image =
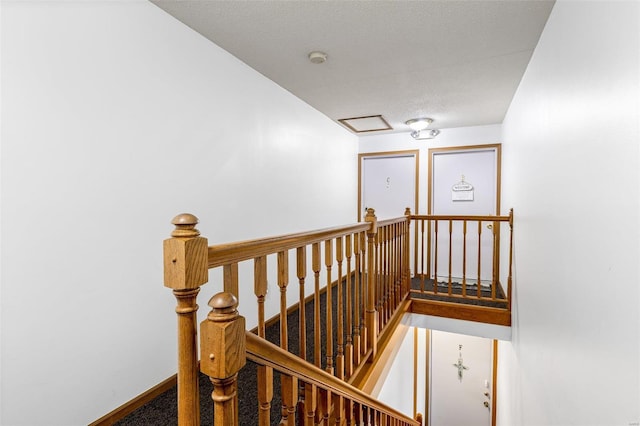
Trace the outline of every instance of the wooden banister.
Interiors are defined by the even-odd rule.
[[[313,231],[296,233],[284,235],[224,244],[220,244],[208,247],[208,268],[213,268],[239,262],[289,249],[326,241],[351,233],[363,232],[370,228],[369,223],[357,223],[351,225],[329,228]]]
[[[260,338],[253,333],[247,332],[246,337],[247,358],[260,365],[268,366],[282,374],[294,377],[319,389],[324,389],[336,395],[390,417],[400,422],[396,424],[418,426],[417,421],[382,403],[366,393],[319,368],[312,365],[271,343]]]
[[[258,418],[261,425],[271,424],[271,406],[278,407],[282,424],[294,425],[297,417],[307,425],[324,424],[375,424],[416,425],[420,423],[404,416],[357,389],[373,372],[373,366],[390,333],[407,311],[509,325],[512,285],[513,210],[508,216],[414,215],[407,209],[401,217],[377,221],[374,209],[368,209],[364,222],[319,230],[210,246],[195,227],[199,220],[189,213],[176,216],[171,238],[164,241],[164,282],[173,292],[177,301],[178,331],[178,400],[179,426],[199,426],[197,315],[196,299],[201,286],[207,282],[210,268],[220,268],[224,292],[211,299],[212,310],[202,325],[201,358],[202,370],[213,379],[217,424],[237,424],[237,373],[244,363],[243,355],[258,363]],[[244,275],[252,262],[255,302],[243,300],[242,309],[255,309],[257,316],[257,335],[245,334],[244,319],[237,314],[239,286],[251,283]],[[431,292],[437,296],[460,300],[472,298],[497,304],[504,303],[506,307],[455,305],[434,299],[430,306],[424,306],[425,276],[433,281]],[[503,291],[499,275],[500,225],[510,226],[507,290]],[[277,306],[265,306],[268,287],[267,277],[275,276],[279,290],[279,311],[271,320],[264,317]],[[297,278],[298,331],[288,329],[289,316],[297,306],[289,306],[290,273]],[[267,341],[266,327],[273,321],[279,321],[279,347]],[[480,268],[480,260],[467,269],[466,261],[474,256],[494,255],[492,266]],[[463,258],[462,291],[453,275],[454,255]],[[462,253],[454,253],[454,235],[460,228],[463,233]],[[477,275],[478,289],[467,291],[469,269]],[[480,285],[490,282],[486,276],[482,282],[480,272],[491,273],[491,293],[481,292]],[[273,369],[280,372],[280,399],[277,383],[274,392]],[[480,246],[480,238],[492,237],[492,249]],[[298,333],[299,346],[289,345],[290,333]],[[438,293],[438,269],[446,286]],[[418,283],[419,290],[412,282],[411,264]],[[313,278],[313,288],[305,288],[307,278]],[[243,282],[239,278],[239,263],[243,265]],[[306,312],[312,314],[312,324],[307,324]],[[295,268],[288,257],[295,251]],[[413,246],[415,261],[409,258]],[[246,338],[248,355],[243,354]],[[438,267],[438,255],[443,263]],[[422,299],[413,296],[420,292]]]

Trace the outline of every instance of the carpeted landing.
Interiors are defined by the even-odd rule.
[[[437,301],[449,302],[507,309],[507,304],[506,300],[502,301],[498,300],[491,300],[491,287],[483,285],[480,286],[481,298],[477,297],[478,284],[465,284],[465,289],[468,297],[458,297],[462,295],[463,284],[459,282],[452,282],[451,287],[451,296],[448,294],[449,290],[449,286],[448,282],[441,281],[437,283],[437,295],[434,291],[434,279],[423,279],[419,277],[413,277],[411,281],[411,286],[412,290],[411,297],[415,299],[425,299]],[[496,291],[496,299],[506,299],[502,286],[498,284]]]

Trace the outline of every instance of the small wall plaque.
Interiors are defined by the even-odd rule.
[[[451,195],[452,193],[452,201],[474,201],[474,189],[473,185],[465,181],[465,176],[462,174],[461,181],[452,186]]]

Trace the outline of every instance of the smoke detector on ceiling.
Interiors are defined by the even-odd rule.
[[[324,63],[327,59],[328,55],[326,53],[319,51],[313,51],[308,54],[309,61],[315,64],[320,64]]]

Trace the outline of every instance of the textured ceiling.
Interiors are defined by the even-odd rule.
[[[474,1],[322,1],[315,0],[277,1],[152,0],[152,2],[258,71],[334,120],[381,114],[396,131],[408,131],[405,120],[423,116],[434,118],[433,128],[447,128],[501,123],[533,52],[553,5],[553,1],[534,0]],[[312,64],[306,55],[315,49],[328,53],[328,60],[322,64]]]

